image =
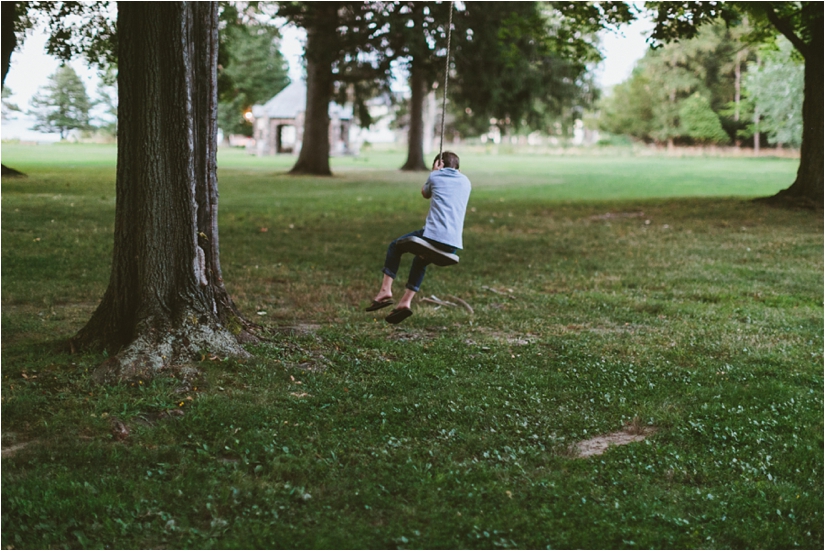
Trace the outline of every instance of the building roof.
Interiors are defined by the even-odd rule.
[[[256,105],[252,107],[252,113],[255,118],[290,119],[295,119],[299,113],[305,112],[306,106],[306,84],[302,80],[291,83],[279,93],[263,105]],[[335,115],[342,120],[351,120],[353,116],[352,109],[331,102],[329,106],[329,117]]]

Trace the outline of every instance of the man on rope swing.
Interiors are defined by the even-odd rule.
[[[411,301],[420,288],[428,264],[448,265],[456,263],[459,259],[453,254],[463,246],[462,237],[465,214],[471,190],[471,184],[468,178],[459,171],[459,157],[451,151],[444,151],[435,158],[432,172],[421,190],[422,196],[431,201],[424,228],[399,237],[389,245],[383,270],[384,275],[380,290],[366,311],[370,312],[392,305],[392,284],[397,274],[402,254],[410,251],[416,255],[413,260],[404,294],[397,306],[385,319],[388,323],[398,324],[412,315]]]

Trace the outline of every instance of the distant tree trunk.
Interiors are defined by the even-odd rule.
[[[424,127],[423,118],[423,109],[427,91],[427,84],[421,64],[414,59],[412,60],[410,85],[411,89],[410,110],[410,123],[408,135],[408,157],[406,162],[400,169],[407,171],[424,171],[428,169],[423,156]]]
[[[753,136],[754,142],[754,155],[759,157],[761,148],[761,134],[759,130],[759,126],[761,118],[760,114],[757,109],[754,114],[754,125],[755,131]]]
[[[741,62],[742,54],[741,50],[736,52],[736,57],[734,70],[735,80],[735,89],[734,100],[735,104],[734,121],[740,121],[741,82]]]
[[[805,203],[822,208],[825,188],[823,180],[823,148],[825,144],[823,137],[823,102],[825,98],[823,94],[823,65],[825,61],[823,53],[823,27],[821,14],[818,23],[811,26],[811,41],[803,54],[805,58],[804,85],[804,97],[802,110],[803,128],[800,162],[796,179],[793,184],[770,199],[780,201],[789,201],[797,203]]]
[[[735,106],[734,117],[734,121],[737,122],[740,120],[741,87],[741,72],[742,50],[737,51],[734,70],[735,81],[734,82],[735,86],[734,101]],[[734,141],[736,147],[739,148],[741,144],[741,140],[737,137]]]
[[[10,60],[13,52],[17,46],[17,40],[15,32],[15,25],[19,18],[20,14],[20,9],[19,2],[2,2],[1,7],[2,11],[0,14],[2,17],[0,25],[2,25],[0,38],[1,44],[2,66],[2,78],[1,87],[4,88],[5,80],[10,68]],[[0,164],[0,175],[5,176],[24,176],[24,174],[14,169]]]
[[[250,332],[254,327],[241,316],[224,287],[219,259],[216,160],[217,138],[217,82],[218,4],[205,2],[118,3],[118,149],[113,263],[108,289],[89,322],[71,341],[72,349],[104,349],[116,354],[97,369],[95,379],[102,382],[152,377],[156,372],[186,363],[203,351],[238,357],[247,356],[239,343],[256,340]]]
[[[330,147],[329,140],[329,104],[332,98],[333,86],[332,63],[336,53],[329,51],[329,33],[336,32],[338,3],[318,3],[316,19],[307,27],[306,61],[307,65],[307,91],[303,138],[302,144],[298,159],[289,173],[294,174],[331,175],[329,160]]]

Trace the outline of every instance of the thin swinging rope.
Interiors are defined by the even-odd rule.
[[[445,70],[443,98],[442,111],[442,116],[440,134],[439,159],[443,165],[443,144],[446,113],[447,91],[449,76],[450,55],[451,49],[451,40],[452,22],[453,6],[454,2],[450,1],[448,29]]]

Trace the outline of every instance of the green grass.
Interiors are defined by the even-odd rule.
[[[362,311],[378,287],[386,242],[421,225],[428,204],[417,194],[423,175],[398,173],[403,154],[373,151],[359,159],[333,159],[334,178],[287,177],[291,158],[254,158],[237,151],[220,152],[222,262],[228,287],[242,310],[270,331],[272,341],[249,349],[255,357],[246,363],[206,357],[197,363],[203,373],[185,384],[165,377],[133,386],[95,387],[87,377],[103,356],[62,354],[57,347],[87,321],[107,285],[113,231],[115,148],[109,146],[3,144],[3,162],[30,175],[2,181],[2,426],[4,455],[2,466],[2,548],[235,548],[822,548],[823,542],[823,222],[821,213],[773,209],[747,200],[788,187],[797,169],[793,160],[462,154],[462,169],[474,183],[459,266],[430,269],[420,296],[458,296],[476,312],[416,302],[414,316],[396,328]],[[578,460],[570,445],[628,424],[655,427],[649,439]],[[118,440],[120,422],[131,432]]]

